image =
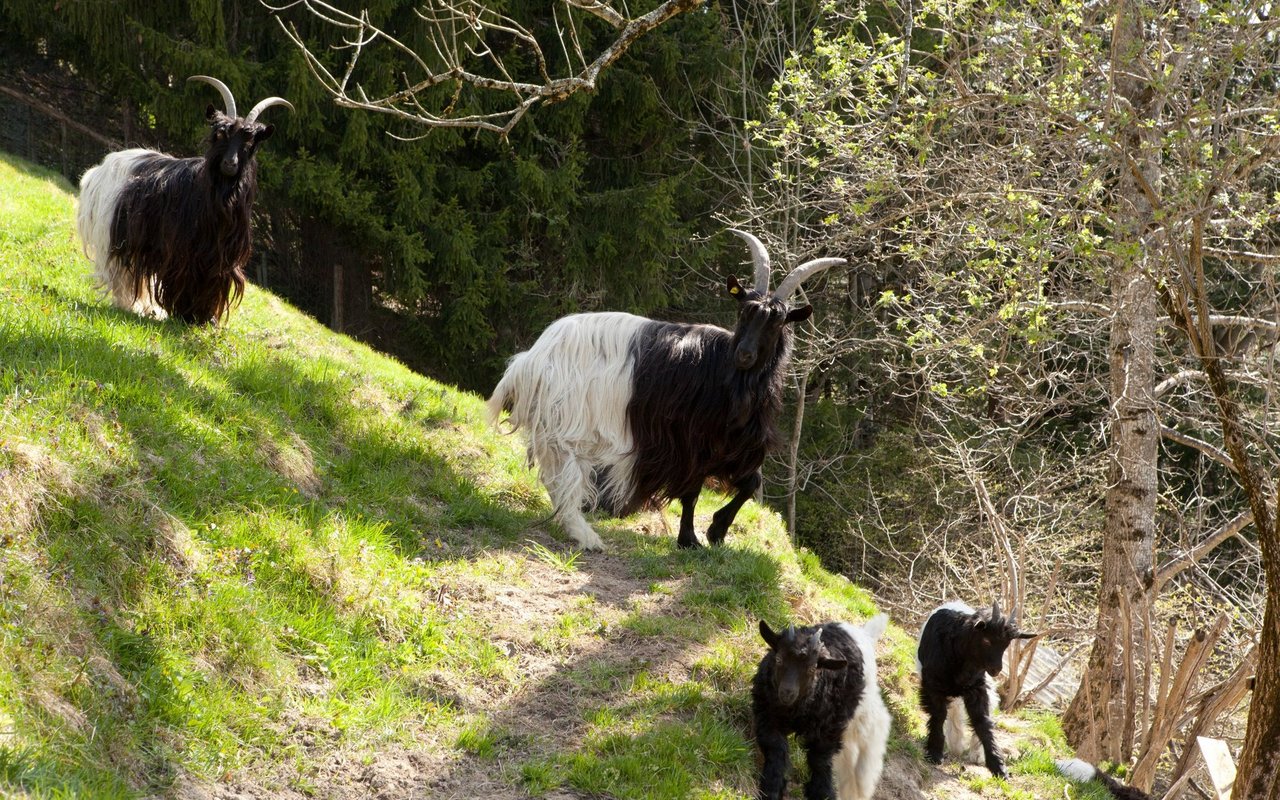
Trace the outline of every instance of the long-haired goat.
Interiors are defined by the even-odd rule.
[[[960,722],[961,704],[980,743],[987,767],[996,777],[1006,777],[1002,756],[995,742],[990,711],[996,702],[992,679],[1002,671],[1004,652],[1013,640],[1035,638],[1038,634],[1020,632],[1014,615],[1004,617],[996,601],[989,610],[976,611],[965,603],[953,601],[934,609],[923,627],[918,644],[917,663],[921,677],[920,695],[923,708],[929,716],[925,758],[934,763],[941,763],[945,744],[951,752],[964,753],[970,748]]]
[[[677,545],[683,548],[700,547],[693,526],[695,504],[706,479],[718,479],[735,489],[734,499],[716,512],[706,534],[712,545],[722,542],[739,509],[761,484],[760,468],[768,451],[778,443],[776,418],[782,404],[782,386],[791,343],[790,324],[809,318],[812,306],[790,307],[790,297],[804,280],[845,260],[825,257],[800,265],[771,293],[769,254],[759,239],[745,232],[729,229],[749,243],[755,266],[755,288],[742,288],[735,276],[727,280],[728,293],[738,301],[738,322],[733,332],[716,326],[662,322],[622,313],[590,313],[565,316],[548,327],[530,349],[513,357],[487,404],[493,421],[509,410],[512,429],[526,429],[531,462],[536,463],[561,524],[584,549],[601,549],[602,542],[583,516],[583,510],[599,508],[623,517],[647,505],[660,507],[677,498],[683,506]]]
[[[755,736],[763,758],[758,795],[759,800],[778,800],[784,796],[789,760],[788,734],[796,734],[806,751],[810,776],[805,787],[806,800],[870,800],[882,772],[891,719],[877,685],[874,646],[886,628],[888,617],[882,613],[858,628],[847,623],[829,623],[775,632],[762,620],[759,631],[770,649],[759,665],[751,687]]]
[[[148,149],[135,148],[111,153],[82,176],[77,225],[86,256],[93,262],[96,281],[110,292],[117,307],[152,317],[170,316],[191,323],[217,322],[225,318],[244,293],[244,267],[251,253],[251,211],[257,187],[255,153],[258,146],[272,135],[275,127],[257,122],[258,115],[273,105],[293,106],[279,96],[263,99],[244,117],[237,116],[235,101],[226,84],[207,76],[193,76],[187,80],[201,81],[216,87],[224,99],[225,114],[210,104],[205,112],[211,128],[205,156],[180,159]]]
[[[1065,777],[1071,780],[1082,783],[1096,780],[1104,786],[1112,796],[1120,800],[1151,800],[1151,796],[1137,788],[1122,783],[1093,765],[1080,759],[1062,759],[1055,762],[1060,773]]]

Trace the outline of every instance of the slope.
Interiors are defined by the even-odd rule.
[[[751,795],[754,769],[746,688],[761,652],[755,622],[864,617],[876,611],[868,595],[792,548],[775,514],[749,504],[722,550],[680,553],[658,514],[604,524],[608,553],[574,554],[547,523],[547,501],[518,444],[484,424],[480,399],[423,377],[320,325],[255,287],[224,329],[191,328],[120,313],[94,292],[73,234],[74,198],[63,180],[19,160],[0,155],[0,635],[0,794],[25,797],[502,797],[739,798]],[[896,728],[884,797],[915,797],[923,775],[931,795],[988,790],[969,772],[920,769],[907,637],[895,628],[880,658]],[[1052,730],[1042,751],[1023,760],[1027,780],[1061,795],[1060,781],[1044,778]]]

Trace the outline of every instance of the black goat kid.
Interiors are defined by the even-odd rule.
[[[258,115],[273,105],[293,106],[281,98],[271,97],[260,102],[244,117],[237,116],[234,98],[224,83],[208,76],[191,77],[217,87],[225,102],[225,114],[210,104],[205,112],[211,128],[204,156],[181,159],[143,148],[113,152],[83,175],[77,224],[86,255],[94,262],[96,280],[110,291],[117,306],[140,314],[159,317],[167,315],[193,324],[222,321],[242,296],[246,282],[244,268],[251,253],[251,213],[257,187],[255,152],[272,134],[275,127],[257,122]]]
[[[1002,756],[995,742],[991,715],[994,693],[992,681],[1002,670],[1004,653],[1012,640],[1036,638],[1037,634],[1020,632],[1015,616],[1003,617],[997,601],[989,610],[976,611],[965,603],[952,602],[935,609],[926,622],[920,636],[918,651],[921,679],[920,695],[923,707],[929,718],[926,756],[932,763],[941,763],[946,744],[956,751],[966,749],[954,740],[958,725],[947,725],[949,713],[960,714],[953,699],[960,698],[971,726],[981,744],[987,768],[997,777],[1006,777]]]

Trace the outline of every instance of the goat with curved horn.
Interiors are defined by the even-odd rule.
[[[748,244],[755,266],[755,289],[748,288],[729,275],[725,287],[738,306],[735,329],[652,320],[621,313],[574,314],[554,322],[528,350],[513,357],[487,404],[492,421],[509,411],[511,428],[529,431],[529,449],[564,529],[583,547],[596,550],[604,546],[583,515],[583,509],[599,509],[617,517],[680,500],[682,508],[677,545],[683,548],[701,547],[694,530],[694,509],[706,479],[717,479],[733,488],[733,499],[714,514],[705,534],[708,543],[721,544],[738,512],[762,483],[760,469],[767,454],[782,443],[777,421],[783,403],[783,384],[791,346],[793,324],[809,319],[813,306],[791,307],[785,299],[801,280],[844,259],[819,259],[796,270],[777,293],[769,294],[769,255],[759,239],[743,230],[729,229]]]
[[[112,152],[82,176],[77,225],[86,256],[94,263],[96,281],[111,293],[115,305],[145,316],[170,317],[197,324],[223,321],[243,295],[246,282],[244,268],[251,256],[252,208],[257,188],[255,152],[274,133],[274,126],[256,121],[259,114],[273,105],[293,106],[280,97],[269,97],[255,105],[246,118],[239,118],[233,94],[224,82],[202,74],[187,79],[212,85],[222,96],[226,113],[219,113],[211,102],[204,110],[210,129],[203,156],[180,158],[142,148]]]
[[[195,75],[188,78],[188,82],[197,81],[206,83],[217,89],[223,98],[225,108],[224,113],[229,117],[233,118],[237,117],[237,109],[235,100],[231,91],[227,85],[218,79],[209,76],[201,75]]]

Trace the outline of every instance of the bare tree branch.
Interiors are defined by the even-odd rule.
[[[666,0],[646,14],[631,19],[603,0],[558,0],[552,7],[555,35],[546,43],[520,22],[475,0],[429,0],[415,13],[422,30],[393,33],[372,21],[367,10],[350,13],[321,0],[296,0],[279,5],[260,0],[275,16],[284,34],[301,51],[312,74],[338,106],[382,114],[427,128],[467,128],[491,131],[505,136],[535,104],[561,101],[576,93],[594,91],[600,74],[642,36],[677,15],[699,6],[704,0]],[[369,91],[361,80],[360,59],[373,47],[390,48],[402,63],[397,90]],[[589,62],[583,53],[578,28],[590,18],[601,20],[616,31]],[[345,61],[339,71],[331,67],[332,57],[301,32],[296,16],[330,30],[341,42],[328,47],[330,53],[342,52]],[[464,88],[506,96],[501,110],[469,113],[459,109]],[[531,59],[534,78],[508,67],[504,56],[519,53],[521,62]],[[543,52],[544,44],[560,48],[564,64],[554,69]],[[431,45],[417,50],[404,42],[424,37]],[[452,92],[432,92],[439,86],[452,86]]]
[[[1220,448],[1202,440],[1180,432],[1167,426],[1161,425],[1161,437],[1186,445],[1197,450],[1211,459],[1234,471],[1235,466],[1229,454]]]
[[[1185,570],[1195,565],[1214,549],[1228,539],[1238,534],[1253,521],[1252,514],[1245,510],[1224,524],[1189,551],[1172,559],[1159,567],[1155,574],[1154,583],[1155,590],[1158,591],[1169,581]]]

